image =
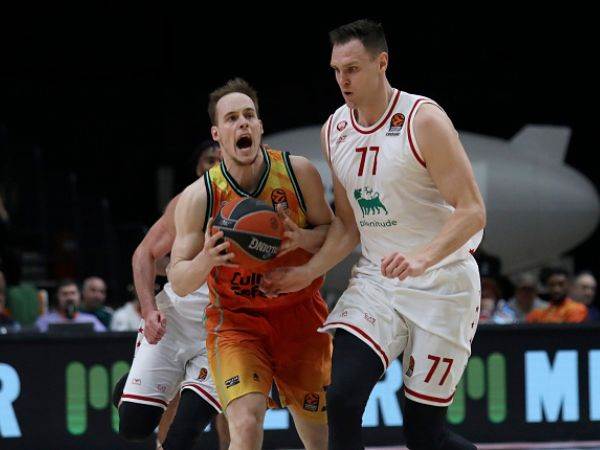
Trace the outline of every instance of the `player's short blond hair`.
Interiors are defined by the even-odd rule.
[[[238,92],[247,95],[253,102],[258,116],[258,98],[256,90],[246,81],[243,79],[238,77],[230,80],[224,85],[216,89],[209,94],[208,112],[212,125],[217,125],[216,109],[216,105],[221,98],[229,94]]]

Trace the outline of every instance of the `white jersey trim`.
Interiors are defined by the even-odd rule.
[[[188,382],[181,385],[181,391],[188,389],[195,393],[199,396],[214,408],[218,413],[222,413],[222,409],[220,403],[199,384],[198,383]]]
[[[317,330],[322,333],[330,331],[337,328],[340,328],[352,334],[369,346],[381,359],[383,366],[383,372],[385,372],[389,365],[389,359],[385,352],[374,339],[363,330],[355,325],[347,322],[336,321],[334,322],[327,322]]]

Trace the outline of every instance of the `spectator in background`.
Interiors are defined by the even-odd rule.
[[[14,252],[10,255],[12,259],[5,273],[8,283],[6,306],[10,311],[13,319],[17,321],[24,327],[29,327],[34,325],[38,317],[45,312],[42,304],[40,295],[36,286],[31,283],[22,281],[22,267],[21,256],[18,252]]]
[[[580,273],[574,280],[570,293],[571,298],[575,301],[586,305],[588,309],[588,321],[596,321],[600,320],[600,310],[592,304],[595,298],[597,283],[596,279],[592,273],[586,271]]]
[[[106,329],[110,328],[111,321],[114,311],[105,305],[107,288],[103,279],[97,276],[93,276],[85,279],[83,283],[82,294],[82,303],[80,311],[96,316],[104,326]]]
[[[501,291],[495,279],[490,277],[482,277],[481,282],[481,299],[479,323],[492,323],[492,319],[496,311],[498,302],[501,301]]]
[[[536,276],[527,273],[519,276],[516,284],[515,295],[507,302],[501,300],[498,304],[492,322],[500,324],[525,323],[527,314],[536,309],[542,309],[547,307],[548,303],[539,298],[538,293],[538,281]]]
[[[6,283],[3,272],[0,271],[0,334],[5,334],[9,332],[19,331],[20,327],[19,323],[12,319],[9,313],[5,308],[6,302]]]
[[[569,274],[566,270],[559,268],[553,268],[548,271],[546,284],[549,297],[549,305],[545,308],[539,309],[535,309],[527,315],[526,320],[529,323],[579,323],[585,321],[588,315],[588,310],[586,306],[573,300],[567,296],[569,289]]]
[[[116,310],[112,318],[110,329],[113,331],[137,331],[140,327],[142,317],[141,314],[141,307],[138,299],[136,295],[135,290],[132,285],[128,286],[128,291],[132,294],[133,299],[120,308]]]
[[[41,332],[46,332],[50,324],[57,323],[65,324],[66,323],[93,323],[95,331],[100,332],[106,331],[106,327],[93,315],[78,311],[81,301],[81,297],[79,289],[75,282],[68,280],[64,280],[58,286],[56,295],[58,303],[58,306],[56,310],[49,312],[38,318],[36,325]]]

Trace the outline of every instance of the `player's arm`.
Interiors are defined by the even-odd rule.
[[[330,164],[333,181],[334,197],[336,214],[329,228],[323,245],[307,264],[301,267],[277,269],[263,278],[265,282],[263,290],[271,295],[283,292],[290,292],[297,291],[307,286],[316,278],[324,274],[341,261],[360,243],[360,237],[352,208],[347,198],[345,190],[336,176]],[[321,131],[321,147],[325,158],[329,163],[326,138],[326,124]]]
[[[155,280],[157,273],[157,262],[170,252],[172,246],[175,238],[175,233],[173,219],[177,198],[174,198],[167,206],[163,215],[155,222],[136,249],[132,258],[132,268],[135,288],[141,307],[142,316],[144,317],[151,311],[157,310],[154,292]]]
[[[206,212],[207,194],[203,179],[201,178],[186,188],[182,194],[175,210],[175,223],[176,235],[171,254],[171,267],[168,273],[168,278],[175,293],[180,296],[185,296],[196,290],[205,282],[212,268],[218,265],[232,266],[228,262],[234,256],[231,252],[221,256],[220,252],[227,249],[229,245],[228,240],[216,246],[217,241],[223,237],[221,230],[210,237],[210,228],[213,220],[208,221],[205,233],[203,229]]]
[[[305,201],[307,220],[312,228],[299,228],[283,211],[279,211],[284,223],[286,230],[284,234],[285,238],[279,255],[282,255],[296,248],[301,248],[314,254],[321,248],[334,215],[326,200],[323,184],[319,173],[309,160],[301,156],[291,156],[290,161],[299,183],[300,190]]]
[[[470,162],[450,119],[442,110],[433,105],[424,105],[414,116],[414,127],[417,144],[431,177],[443,197],[455,210],[435,238],[431,242],[410,255],[403,255],[396,253],[387,256],[382,262],[382,272],[385,276],[403,279],[409,276],[417,276],[460,248],[477,232],[485,226],[486,218],[485,206],[474,176]]]
[[[143,332],[149,344],[155,344],[162,338],[166,330],[166,317],[158,310],[155,300],[155,279],[158,271],[157,266],[158,261],[164,260],[171,249],[175,236],[173,219],[177,197],[170,201],[163,215],[153,225],[135,251],[132,258],[132,267],[135,289],[140,303],[142,316],[144,320]]]

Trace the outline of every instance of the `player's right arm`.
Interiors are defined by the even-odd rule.
[[[263,291],[269,295],[297,291],[307,286],[316,278],[324,274],[344,259],[360,243],[360,235],[356,223],[353,211],[343,186],[336,176],[330,161],[326,138],[327,122],[321,129],[321,148],[325,158],[328,162],[332,174],[335,206],[335,216],[327,232],[324,243],[318,252],[303,266],[277,269],[264,277]]]
[[[135,289],[140,303],[142,316],[144,320],[144,335],[150,344],[155,344],[162,338],[166,330],[166,317],[158,310],[155,299],[155,280],[157,273],[156,263],[170,252],[175,236],[173,221],[174,212],[178,197],[174,197],[168,204],[163,215],[155,222],[136,249],[132,258],[132,269]]]
[[[234,257],[233,253],[219,254],[230,246],[228,240],[216,246],[218,240],[224,237],[221,230],[210,237],[210,231],[212,220],[208,221],[205,233],[203,229],[206,212],[207,194],[203,179],[201,178],[186,188],[182,194],[175,210],[175,223],[176,235],[171,254],[171,266],[168,272],[168,278],[175,293],[183,297],[198,289],[205,282],[212,268],[218,265],[233,266],[228,262]]]

